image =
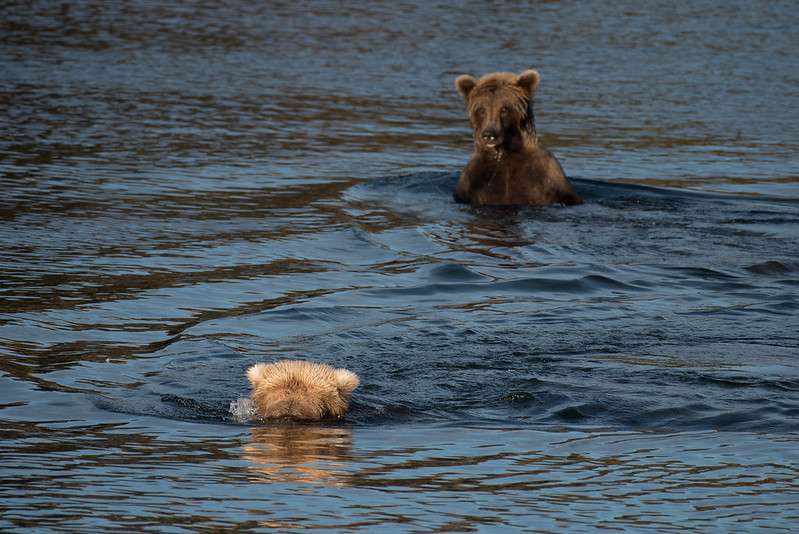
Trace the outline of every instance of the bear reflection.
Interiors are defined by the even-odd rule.
[[[352,438],[349,429],[324,427],[311,424],[287,424],[252,428],[252,442],[244,447],[244,459],[254,463],[250,468],[257,476],[252,480],[256,482],[301,482],[332,485],[344,485],[349,475],[347,467],[351,458]]]

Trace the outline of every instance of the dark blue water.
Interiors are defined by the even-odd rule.
[[[357,7],[328,3],[2,4],[0,71],[0,531],[330,531],[731,532],[790,531],[799,520],[799,171],[796,156],[799,98],[793,50],[799,49],[799,19],[791,2],[739,2],[681,6],[664,3],[372,3]],[[587,202],[574,207],[476,208],[455,203],[451,193],[471,150],[467,112],[454,87],[455,76],[534,67],[542,74],[536,98],[538,130]],[[266,426],[250,419],[239,402],[249,394],[244,372],[253,362],[298,357],[350,368],[362,378],[346,420],[318,425]]]

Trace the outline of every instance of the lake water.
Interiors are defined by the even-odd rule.
[[[790,532],[799,522],[799,75],[799,14],[793,1],[712,1],[685,5],[662,1],[470,2],[89,2],[9,2],[2,4],[0,75],[0,532],[200,532],[241,531],[436,532]],[[538,131],[587,203],[576,207],[475,208],[454,203],[451,193],[471,150],[469,119],[453,85],[456,75],[532,68],[542,75],[536,99]],[[362,378],[345,420],[315,425],[265,425],[249,419],[241,407],[249,392],[244,372],[254,362],[297,357],[347,367]]]

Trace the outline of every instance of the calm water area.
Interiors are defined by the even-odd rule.
[[[799,517],[799,15],[794,0],[460,2],[202,1],[33,1],[0,3],[0,532],[665,532],[795,532]],[[467,111],[453,84],[457,75],[533,69],[542,75],[535,102],[538,131],[586,201],[580,206],[477,208],[453,202],[455,182],[472,149]],[[244,373],[251,364],[287,358],[308,359],[350,369],[362,378],[345,419],[316,424],[263,424],[240,409],[250,390]]]

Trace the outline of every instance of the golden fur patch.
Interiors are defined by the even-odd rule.
[[[265,419],[316,420],[341,417],[347,411],[349,394],[360,384],[357,375],[345,369],[335,369],[325,364],[296,360],[285,360],[267,364],[259,363],[247,370],[247,376],[252,386],[251,398],[259,414]]]

